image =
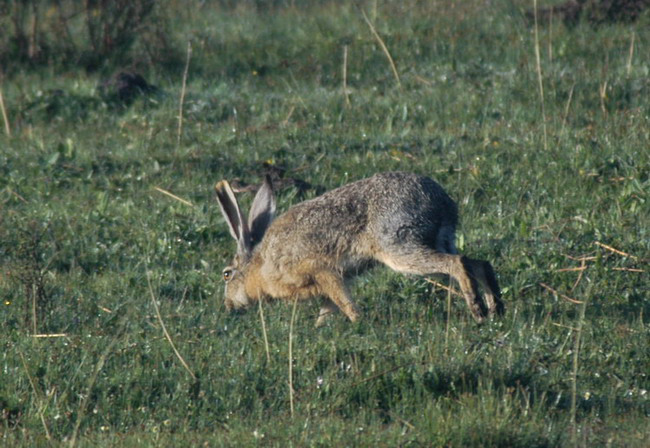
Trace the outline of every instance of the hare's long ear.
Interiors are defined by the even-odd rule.
[[[229,184],[225,179],[216,184],[215,188],[217,197],[221,211],[228,225],[231,234],[238,244],[238,252],[245,254],[250,252],[251,246],[250,232],[244,219],[234,194]]]
[[[276,205],[273,189],[270,177],[267,174],[263,183],[259,189],[253,201],[249,215],[249,219],[248,223],[250,231],[251,241],[252,247],[261,241],[267,229],[274,217]]]

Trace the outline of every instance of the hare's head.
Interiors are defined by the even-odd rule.
[[[227,181],[223,180],[217,183],[215,187],[218,201],[222,212],[232,236],[237,241],[237,251],[232,263],[223,270],[223,278],[225,282],[225,303],[227,310],[244,308],[250,305],[251,299],[246,292],[245,284],[248,269],[254,248],[262,239],[274,216],[275,210],[275,200],[271,182],[268,175],[257,193],[252,203],[247,222],[245,220],[231,187]]]

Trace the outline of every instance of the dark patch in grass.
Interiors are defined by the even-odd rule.
[[[22,406],[13,403],[4,398],[0,397],[0,424],[10,429],[14,429],[20,425],[24,410]]]

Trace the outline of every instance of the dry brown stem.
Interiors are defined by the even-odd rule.
[[[382,39],[376,30],[374,26],[363,10],[362,9],[362,14],[364,19],[369,27],[373,35],[379,44],[386,57],[387,58],[394,76],[396,80],[397,85],[401,90],[401,83],[399,75],[396,66],[392,57],[387,47]]]
[[[193,379],[195,380],[197,379],[195,375],[177,349],[170,335],[167,330],[162,318],[153,290],[150,279],[150,275],[151,274],[147,273],[147,282],[150,293],[151,298],[158,320],[160,324],[165,337],[167,339],[175,354],[183,366]]]
[[[163,189],[159,187],[154,187],[155,190],[168,196],[186,205],[193,207],[195,205],[194,204],[187,200],[181,198],[168,191]]]
[[[544,93],[542,72],[541,65],[540,47],[539,43],[538,26],[537,0],[534,0],[534,49],[538,82],[539,93],[542,113],[543,139],[544,150],[546,151],[548,147],[547,138],[546,116],[545,109]]]
[[[463,296],[460,292],[453,288],[428,278],[425,278],[425,282],[426,281],[436,286],[449,292],[454,295],[458,296],[459,297],[463,297]]]
[[[632,32],[632,37],[631,37],[629,50],[628,59],[626,66],[626,72],[628,76],[630,75],[632,67],[632,63],[633,59],[635,42],[635,34],[636,33]]]
[[[575,304],[582,304],[585,302],[577,300],[560,293],[556,290],[548,285],[540,281],[539,285],[546,289],[555,295]]]
[[[51,435],[47,424],[44,415],[43,402],[44,396],[43,398],[41,391],[37,387],[35,382],[32,376],[29,371],[27,363],[22,352],[18,352],[20,357],[27,377],[36,399],[39,404],[39,416],[44,429],[47,440],[51,440]]]
[[[177,135],[177,146],[180,146],[182,134],[183,126],[183,109],[186,90],[186,86],[189,67],[192,51],[191,41],[188,41],[187,48],[187,52],[186,63],[184,69],[182,81],[182,85],[179,102],[178,126]]]
[[[566,268],[557,269],[556,272],[564,272],[581,271],[587,268],[585,267],[587,266],[582,266],[578,267]]]
[[[586,268],[586,262],[585,260],[581,260],[581,268],[582,268],[579,272],[579,274],[571,289],[571,293],[575,290],[582,279]]]
[[[34,338],[56,338],[65,337],[69,336],[65,333],[55,333],[51,334],[32,334],[31,337]]]
[[[611,269],[617,271],[633,272],[640,273],[646,272],[644,271],[646,270],[635,268],[617,267],[615,267]]]
[[[267,361],[270,365],[271,360],[269,344],[268,339],[263,309],[262,301],[261,298],[258,302],[259,312],[264,341]]]
[[[12,137],[10,124],[7,112],[5,106],[4,99],[1,86],[0,87],[0,112],[2,113],[5,131],[5,132],[8,137]]]
[[[622,256],[631,258],[635,259],[639,258],[635,256],[617,249],[611,246],[605,244],[595,240],[595,244],[609,251]]]
[[[293,376],[293,331],[298,300],[296,298],[294,301],[291,318],[290,325],[289,337],[288,354],[289,367],[288,374],[289,392],[290,406],[290,414],[292,419],[294,416],[294,399]]]
[[[343,56],[342,79],[342,84],[343,92],[345,100],[345,105],[349,107],[350,103],[349,95],[347,87],[347,72],[348,50],[348,46],[344,44],[343,49]]]

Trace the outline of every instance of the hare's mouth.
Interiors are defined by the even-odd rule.
[[[230,311],[242,311],[249,307],[251,303],[249,299],[245,295],[243,296],[235,297],[225,301],[226,308]]]

